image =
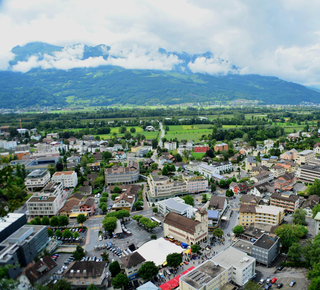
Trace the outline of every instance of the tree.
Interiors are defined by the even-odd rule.
[[[168,175],[169,173],[169,171],[166,165],[165,165],[162,170],[161,173],[163,175]]]
[[[151,166],[151,170],[153,171],[158,169],[158,163],[152,163]]]
[[[226,192],[226,197],[230,197],[234,196],[234,192],[232,190],[228,189]]]
[[[99,290],[99,288],[93,284],[91,284],[85,289],[90,290]]]
[[[79,214],[77,217],[77,221],[80,225],[81,223],[83,228],[83,224],[87,219],[87,217],[83,214]]]
[[[167,256],[166,258],[167,264],[170,268],[171,267],[175,268],[179,266],[182,261],[182,255],[179,253],[173,253],[168,255]]]
[[[318,204],[314,206],[312,210],[312,217],[314,218],[319,211],[320,213],[320,204]]]
[[[73,233],[68,229],[65,229],[62,234],[62,237],[65,238],[69,238],[73,237]]]
[[[55,236],[58,237],[62,237],[62,231],[60,230],[56,230],[55,232]]]
[[[42,223],[40,217],[39,218],[38,216],[34,218],[34,221],[36,225],[41,225]]]
[[[158,267],[151,261],[147,261],[139,268],[138,273],[141,278],[147,281],[149,281],[155,276],[158,274]]]
[[[115,217],[105,217],[102,222],[104,229],[110,233],[112,233],[116,227],[117,222],[117,218]]]
[[[175,156],[177,162],[182,162],[182,157],[178,152]]]
[[[106,192],[104,192],[101,194],[101,198],[108,198],[109,194]]]
[[[207,201],[207,196],[208,195],[204,194],[202,196],[202,203],[206,203]]]
[[[216,184],[212,183],[211,186],[211,192],[215,192],[216,190]]]
[[[7,274],[10,268],[10,267],[14,267],[11,265],[0,266],[0,289],[7,290],[16,289],[18,282],[12,279],[8,279],[8,278]]]
[[[123,222],[124,217],[129,217],[130,215],[129,211],[123,209],[118,211],[115,213],[115,217],[118,219],[121,219]]]
[[[117,276],[112,279],[112,282],[113,288],[117,289],[120,288],[126,288],[129,282],[129,279],[125,274],[119,273]]]
[[[101,256],[104,261],[108,261],[109,257],[109,254],[105,251],[104,250]]]
[[[114,201],[116,198],[117,197],[120,195],[118,193],[114,193],[111,195],[111,199]]]
[[[58,162],[56,165],[56,170],[59,171],[63,171],[63,163],[62,162]]]
[[[131,133],[135,133],[136,131],[137,130],[133,127],[129,129],[131,130],[130,131]]]
[[[153,240],[156,240],[157,239],[157,235],[156,234],[152,234],[150,238]]]
[[[298,243],[293,243],[290,247],[287,254],[287,258],[292,261],[296,262],[300,260],[301,252],[301,245]]]
[[[58,218],[58,222],[59,226],[67,226],[69,224],[69,220],[67,216],[63,215],[60,215]]]
[[[238,236],[244,232],[244,229],[242,225],[238,225],[233,228],[233,233],[237,236]]]
[[[107,203],[108,201],[108,197],[101,197],[100,200],[100,202],[104,202]]]
[[[109,268],[110,271],[112,276],[113,277],[117,276],[121,271],[121,269],[118,261],[116,259],[114,262],[110,263]]]
[[[122,189],[120,187],[116,186],[115,186],[112,191],[114,193],[121,193],[122,191]]]
[[[320,277],[320,262],[319,262],[315,264],[314,264],[312,268],[312,269],[309,270],[308,274],[308,278],[309,280],[313,279],[317,277]]]
[[[183,197],[183,201],[184,200],[186,204],[193,206],[194,206],[194,198],[192,196],[188,195],[187,195]]]
[[[158,143],[157,139],[152,139],[152,147],[153,149],[157,149]]]
[[[284,224],[280,226],[275,230],[275,234],[279,237],[281,242],[284,249],[284,250],[288,250],[293,243],[297,243],[301,237],[305,236],[308,232],[308,231],[304,226],[298,225],[297,225]]]
[[[143,209],[143,205],[144,203],[143,202],[138,200],[138,202],[137,200],[134,204],[135,209],[138,210],[142,210]]]
[[[75,231],[73,234],[73,238],[77,238],[81,236],[80,235],[79,232]]]
[[[305,191],[310,195],[316,195],[320,196],[320,181],[319,179],[315,179],[313,184],[308,186],[307,190]]]
[[[99,206],[101,210],[104,214],[107,210],[107,206],[104,202],[101,207],[100,206],[99,204]]]
[[[67,281],[63,279],[59,279],[61,280],[57,280],[59,281],[54,285],[53,290],[71,290],[71,283],[70,283]]]
[[[213,230],[212,235],[218,237],[222,237],[224,234],[223,230],[221,228],[217,228]]]
[[[304,209],[300,208],[299,208],[297,209],[296,209],[293,215],[293,223],[296,224],[302,225],[306,225],[306,217],[307,213]]]
[[[153,213],[157,213],[158,211],[158,209],[159,208],[155,207],[152,209]]]
[[[312,280],[310,286],[307,288],[310,290],[316,290],[320,289],[320,276],[317,277],[313,279]]]
[[[193,244],[191,247],[191,252],[195,254],[199,252],[200,249],[198,244]]]
[[[46,216],[45,215],[42,219],[41,224],[44,225],[50,225],[50,221],[48,217]]]
[[[85,255],[84,249],[80,246],[79,245],[75,248],[77,249],[73,252],[73,258],[74,256],[75,260],[80,261]]]
[[[51,237],[53,236],[53,230],[51,229],[46,230],[48,231],[48,236]]]

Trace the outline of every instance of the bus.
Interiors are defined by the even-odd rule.
[[[162,222],[161,224],[161,221],[154,217],[149,218],[153,221],[157,222],[159,227],[160,225],[161,227]]]

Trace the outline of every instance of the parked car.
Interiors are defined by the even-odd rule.
[[[265,287],[265,290],[269,290],[272,286],[273,285],[269,283],[269,285],[268,283]]]
[[[296,281],[294,280],[290,282],[289,285],[291,287],[293,287],[296,283]]]
[[[271,278],[267,278],[266,281],[267,285],[268,284],[271,282]]]
[[[260,278],[259,284],[262,285],[263,285],[265,281],[266,280],[262,278],[261,280]]]
[[[276,283],[277,279],[277,278],[274,277],[271,281],[272,284]]]
[[[279,289],[283,287],[283,283],[279,283],[277,286],[278,290]]]
[[[280,271],[285,267],[283,266],[279,266],[278,269],[278,271]]]

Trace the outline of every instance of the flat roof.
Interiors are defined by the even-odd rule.
[[[266,249],[270,249],[277,241],[280,238],[276,237],[278,236],[272,235],[263,234],[253,245],[258,247]]]
[[[251,254],[251,252],[253,244],[252,242],[247,241],[240,239],[239,239],[231,246],[241,251],[245,252],[249,254]]]
[[[26,176],[28,177],[26,178],[36,178],[44,176],[47,172],[47,170],[45,169],[38,169],[34,170]]]
[[[228,268],[232,266],[240,268],[246,268],[251,262],[255,261],[255,259],[247,255],[247,253],[241,251],[233,247],[229,247],[211,259],[211,261],[223,266],[223,267]]]
[[[215,278],[220,274],[225,271],[227,271],[225,267],[219,264],[219,265],[210,260],[207,260],[199,266],[194,269],[189,273],[180,278],[187,284],[196,289],[200,289],[205,285]]]
[[[164,204],[169,207],[179,211],[182,212],[188,209],[193,207],[184,203],[181,203],[177,201],[174,199],[171,198],[163,201],[158,202],[161,204]]]
[[[285,210],[283,209],[285,208],[275,206],[265,205],[258,205],[260,206],[256,206],[256,213],[264,213],[276,215]]]
[[[25,216],[25,214],[23,213],[8,213],[8,215],[0,219],[0,232],[6,228],[19,219],[23,216]]]

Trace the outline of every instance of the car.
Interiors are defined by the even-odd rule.
[[[80,234],[82,232],[82,228],[81,227],[78,231]]]
[[[289,285],[291,287],[293,287],[296,283],[296,281],[294,280],[290,282]]]
[[[277,279],[277,278],[274,277],[271,281],[272,284],[276,283]]]
[[[183,266],[185,264],[182,262],[181,261],[180,266]]]
[[[278,290],[279,289],[283,287],[283,283],[279,283],[277,286]]]
[[[269,290],[272,286],[273,285],[269,283],[269,285],[268,283],[265,287],[265,290]]]
[[[190,262],[184,261],[184,264],[188,265],[189,263]]]
[[[267,278],[266,281],[267,285],[268,284],[271,282],[271,278]]]
[[[102,236],[100,234],[99,239],[99,241],[102,241]]]
[[[285,267],[283,266],[279,266],[278,269],[278,271],[280,271]]]
[[[260,285],[263,285],[265,281],[265,279],[261,278],[259,282]]]

